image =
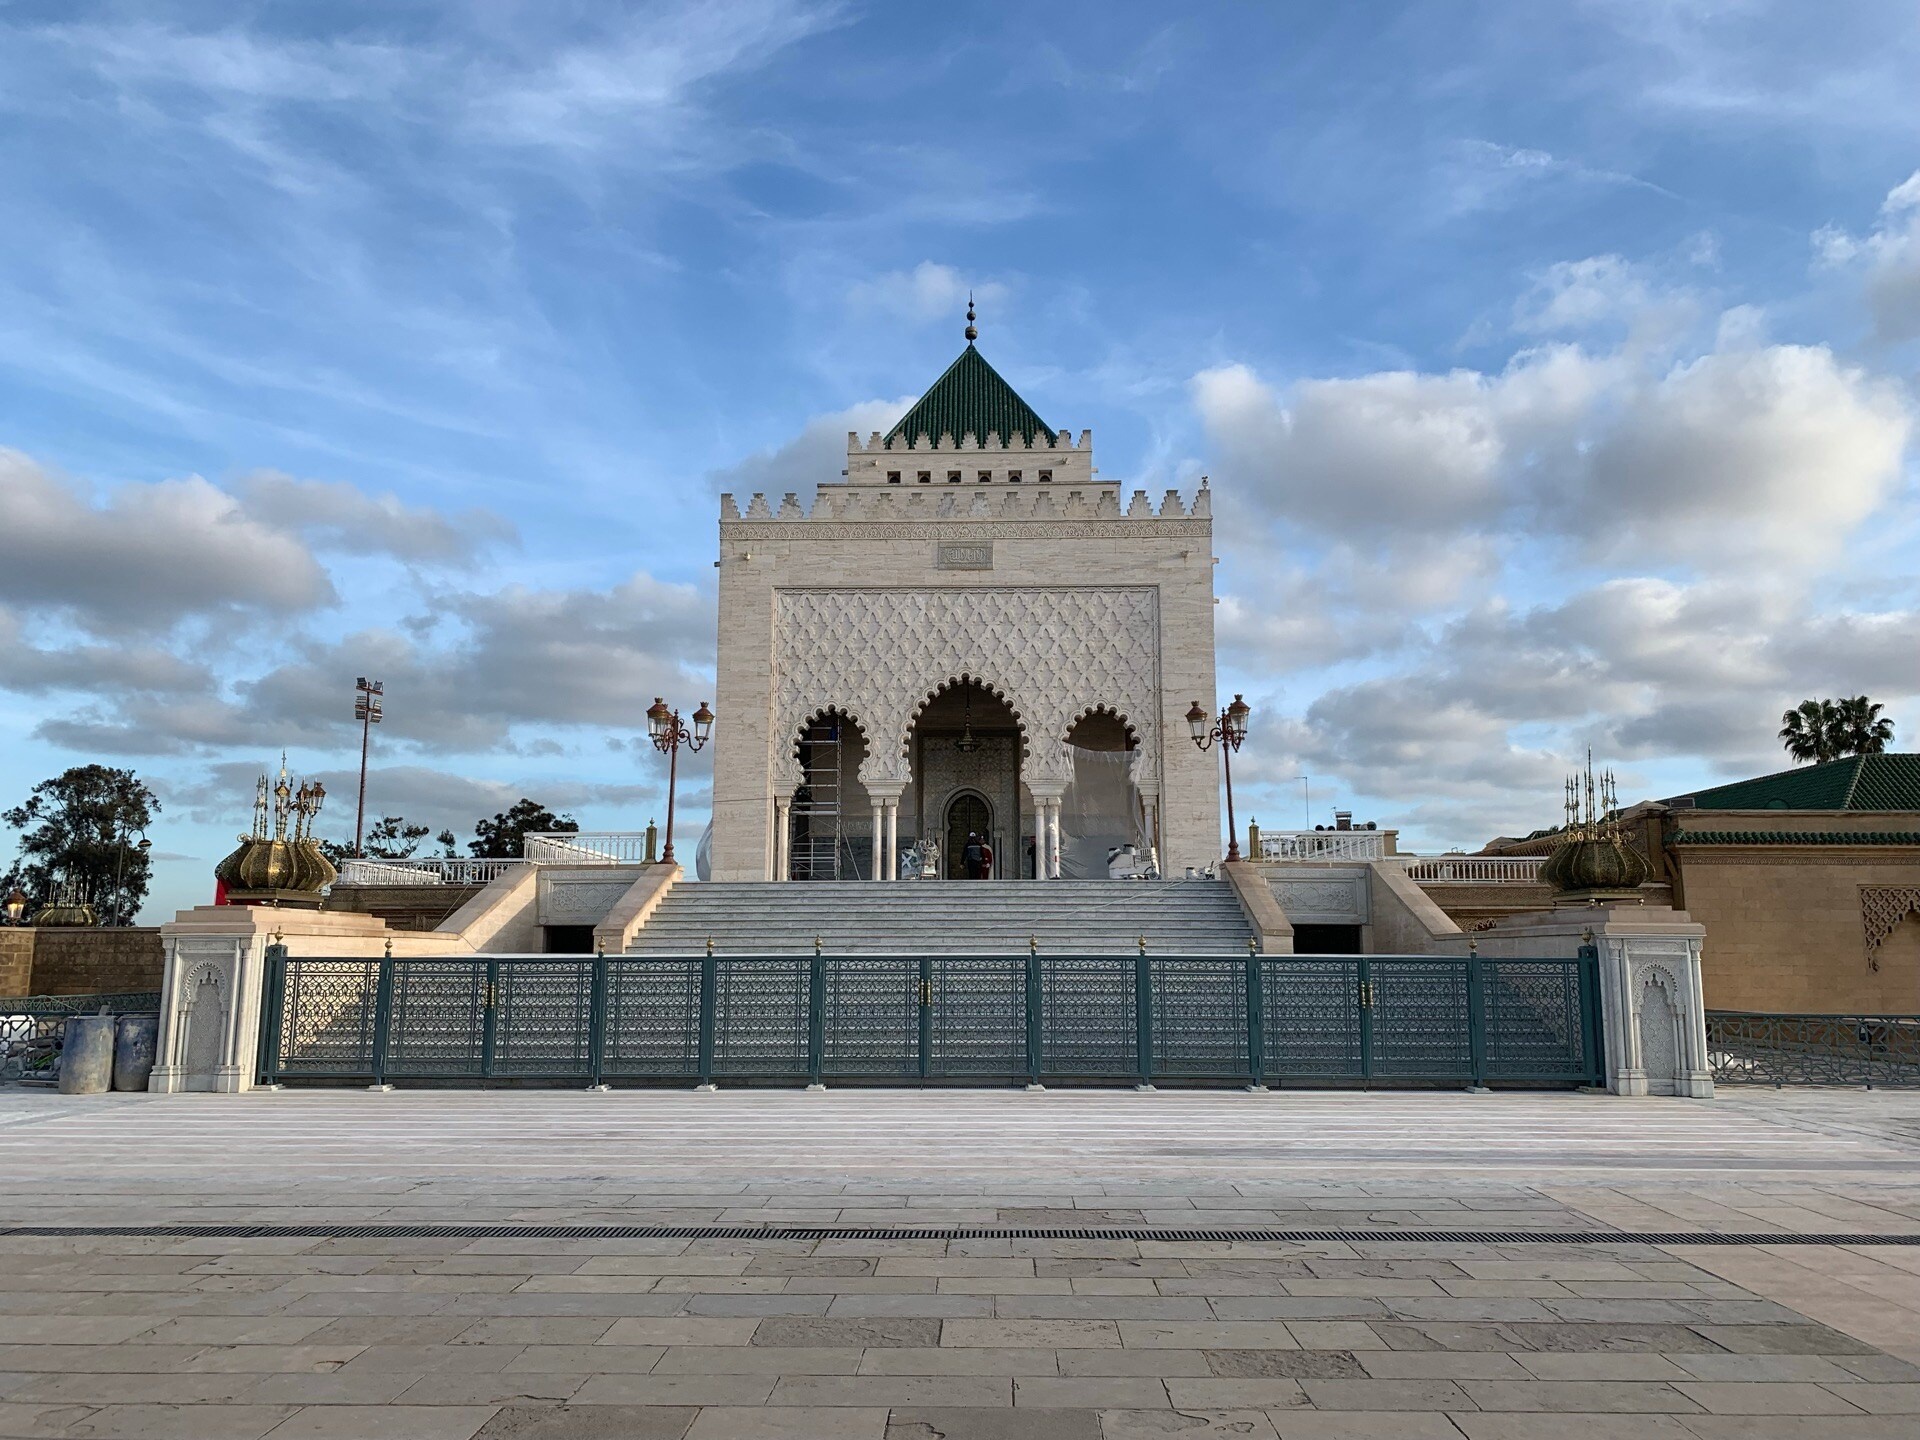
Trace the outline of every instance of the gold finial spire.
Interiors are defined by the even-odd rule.
[[[978,333],[975,323],[976,318],[973,294],[970,290],[966,315],[967,323],[964,333],[966,339],[970,344],[978,339]]]

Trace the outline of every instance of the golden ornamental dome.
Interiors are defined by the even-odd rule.
[[[35,915],[31,923],[34,927],[53,928],[80,928],[98,926],[99,920],[93,908],[88,902],[63,899],[45,907]]]
[[[1635,891],[1649,876],[1649,865],[1639,851],[1617,836],[1598,836],[1566,840],[1554,850],[1540,870],[1540,878],[1558,894]]]
[[[1566,821],[1559,840],[1540,869],[1540,879],[1553,889],[1557,905],[1632,896],[1649,877],[1651,868],[1645,856],[1625,839],[1620,827],[1618,802],[1613,773],[1604,771],[1596,780],[1589,755],[1585,777],[1577,775],[1567,780],[1564,798]]]
[[[337,879],[337,871],[308,831],[321,806],[326,791],[318,782],[303,783],[296,790],[288,777],[284,757],[277,783],[270,787],[268,777],[262,774],[257,785],[252,833],[239,836],[239,847],[216,865],[215,876],[225,887],[229,902],[318,905],[322,891]]]

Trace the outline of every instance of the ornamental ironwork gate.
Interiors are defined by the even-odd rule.
[[[271,949],[259,1066],[262,1080],[613,1083],[1107,1083],[1289,1085],[1600,1083],[1598,958],[1590,946],[1576,958],[1223,956],[525,956],[347,959],[293,957]]]

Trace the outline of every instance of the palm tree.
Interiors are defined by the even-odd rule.
[[[1863,696],[1839,699],[1836,709],[1839,720],[1836,750],[1839,754],[1865,755],[1883,753],[1894,734],[1893,722],[1880,716],[1883,705]]]
[[[1880,717],[1884,706],[1864,695],[1833,700],[1807,700],[1783,714],[1783,728],[1777,733],[1794,761],[1823,763],[1847,756],[1883,753],[1894,734],[1893,721]]]
[[[1812,761],[1823,764],[1837,757],[1835,741],[1840,715],[1832,701],[1807,699],[1795,708],[1783,713],[1783,726],[1777,735],[1795,762]]]

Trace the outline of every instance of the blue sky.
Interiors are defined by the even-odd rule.
[[[846,429],[883,427],[956,353],[966,290],[982,297],[982,349],[1054,425],[1094,429],[1102,472],[1155,491],[1210,475],[1219,501],[1222,683],[1258,703],[1240,811],[1295,822],[1308,772],[1317,820],[1340,803],[1436,849],[1553,821],[1560,774],[1590,745],[1635,797],[1774,766],[1779,711],[1808,694],[1873,693],[1910,743],[1920,720],[1920,543],[1912,433],[1920,350],[1920,23],[1910,5],[1584,0],[1563,4],[1260,6],[427,3],[90,4],[0,2],[0,799],[89,758],[136,766],[163,795],[154,915],[201,898],[269,760],[327,778],[333,831],[351,827],[352,677],[388,682],[369,805],[457,829],[527,793],[603,828],[637,827],[662,809],[660,764],[635,738],[654,692],[692,704],[710,692],[715,494],[831,479]]]

